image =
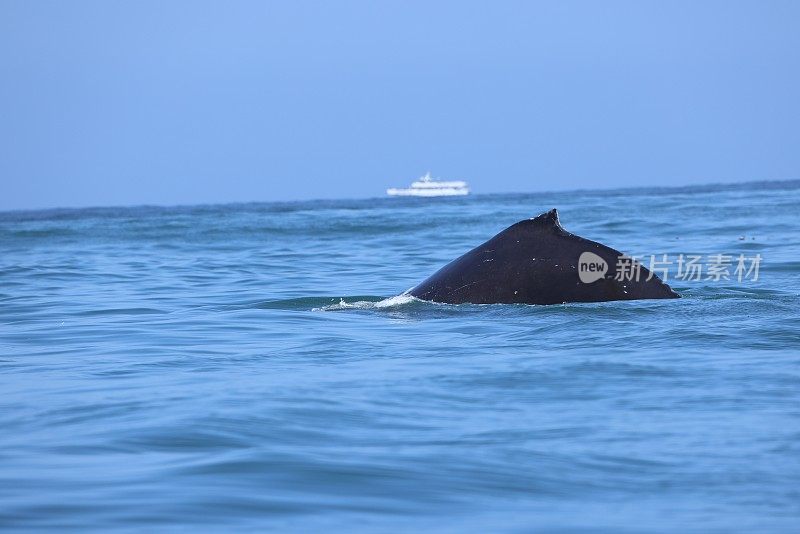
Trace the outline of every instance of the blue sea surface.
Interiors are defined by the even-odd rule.
[[[64,209],[0,213],[0,527],[8,529],[194,530],[526,532],[530,531],[703,532],[800,532],[800,181],[717,186],[413,199],[383,199],[163,207]],[[394,297],[511,224],[555,207],[566,230],[634,255],[761,255],[758,279],[667,280],[682,299],[554,305],[446,305]]]

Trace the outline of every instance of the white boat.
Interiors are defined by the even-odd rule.
[[[442,181],[431,179],[430,171],[416,181],[412,183],[409,188],[391,188],[387,189],[387,194],[391,196],[420,196],[425,197],[448,196],[461,196],[469,194],[469,189],[467,183],[463,181]]]

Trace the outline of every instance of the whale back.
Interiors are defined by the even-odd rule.
[[[675,298],[680,296],[644,267],[613,248],[569,233],[560,224],[557,211],[554,209],[535,218],[521,221],[504,230],[489,240],[447,264],[407,293],[424,300],[453,304],[468,303],[481,304],[496,303],[552,304],[570,302],[591,302],[621,300]],[[588,263],[593,263],[600,269],[605,262],[605,271],[597,274],[587,272]],[[591,258],[594,262],[585,262],[584,258]],[[635,275],[638,268],[638,281]]]

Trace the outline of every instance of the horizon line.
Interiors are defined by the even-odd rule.
[[[5,209],[0,209],[0,214],[53,211],[73,211],[99,209],[167,208],[261,204],[287,204],[311,202],[327,202],[373,200],[408,200],[421,202],[430,201],[434,198],[460,199],[489,196],[512,195],[551,194],[595,192],[603,192],[607,193],[652,190],[663,190],[696,189],[714,187],[742,187],[771,184],[791,184],[797,182],[800,186],[800,178],[789,178],[785,179],[771,179],[725,182],[713,182],[678,185],[652,185],[587,188],[587,187],[559,190],[515,191],[499,192],[471,193],[466,196],[452,197],[434,197],[416,198],[410,197],[394,198],[386,195],[378,196],[352,197],[323,197],[304,199],[236,201],[185,203],[148,203],[41,207]]]

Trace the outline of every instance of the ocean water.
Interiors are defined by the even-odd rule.
[[[430,530],[450,532],[619,531],[800,532],[800,181],[721,186],[417,199],[385,199],[165,207],[0,212],[0,528],[17,529],[336,531],[396,532]],[[682,299],[555,305],[440,305],[397,296],[452,259],[515,222],[556,206],[565,229],[634,255],[760,256],[758,277],[668,281]]]

